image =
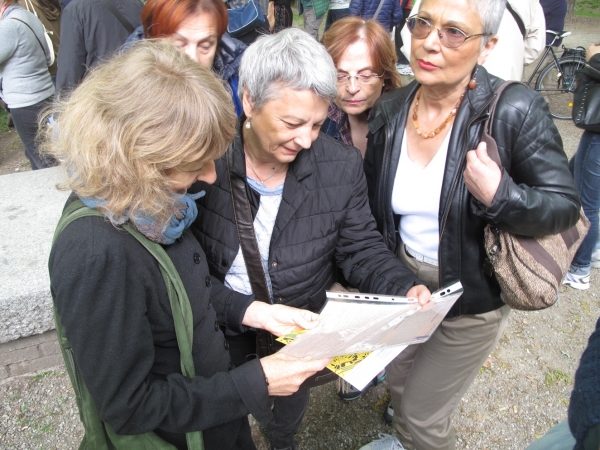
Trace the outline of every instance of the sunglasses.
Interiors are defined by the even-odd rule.
[[[417,16],[413,16],[406,19],[407,26],[412,36],[418,39],[425,39],[433,29],[437,30],[440,41],[442,45],[448,48],[457,48],[461,46],[469,39],[475,37],[489,35],[484,33],[468,35],[457,27],[450,27],[438,28],[432,25],[429,20]]]

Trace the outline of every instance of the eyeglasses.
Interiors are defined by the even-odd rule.
[[[373,73],[360,73],[355,75],[343,74],[338,73],[337,78],[337,85],[343,85],[349,83],[350,79],[354,78],[359,85],[367,85],[372,84],[376,82],[378,78],[382,78],[384,74],[380,75]]]
[[[457,27],[445,27],[441,29],[433,26],[428,20],[417,16],[413,16],[406,19],[407,26],[411,34],[418,39],[425,39],[430,34],[431,30],[435,28],[438,32],[439,39],[442,45],[448,48],[457,48],[463,45],[466,40],[478,36],[485,36],[489,34],[484,33],[468,35]]]

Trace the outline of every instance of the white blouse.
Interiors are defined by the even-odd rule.
[[[436,154],[426,167],[421,167],[413,163],[408,155],[406,131],[404,131],[400,156],[392,193],[392,208],[395,214],[399,214],[401,218],[399,225],[399,234],[404,244],[415,251],[434,260],[438,260],[439,234],[439,207],[443,179],[451,130],[450,129]]]

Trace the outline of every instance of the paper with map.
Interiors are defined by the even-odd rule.
[[[350,292],[327,292],[328,301],[320,314],[320,324],[316,329],[294,333],[278,339],[287,345],[279,351],[300,358],[309,355],[316,359],[328,357],[334,358],[328,367],[354,386],[360,389],[365,386],[392,360],[409,344],[425,342],[434,331],[463,291],[460,281],[432,293],[432,301],[422,308],[414,299],[404,297],[354,293]]]

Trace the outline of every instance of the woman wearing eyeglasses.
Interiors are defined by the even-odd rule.
[[[580,203],[558,132],[552,121],[547,105],[538,93],[521,85],[511,85],[500,96],[492,127],[504,168],[500,168],[488,155],[485,144],[480,144],[483,123],[488,115],[488,106],[502,80],[490,75],[481,65],[496,45],[498,27],[505,8],[505,0],[424,0],[418,14],[407,19],[407,26],[412,35],[410,64],[416,80],[405,87],[383,95],[371,112],[370,131],[365,161],[371,207],[386,244],[416,274],[433,288],[460,279],[465,291],[428,342],[409,347],[386,368],[392,395],[395,436],[386,436],[379,440],[380,448],[435,449],[454,449],[456,440],[450,416],[504,331],[510,309],[502,301],[500,288],[493,274],[485,271],[484,229],[487,224],[524,236],[539,236],[558,233],[574,225],[578,218]]]
[[[393,44],[384,28],[375,20],[366,21],[357,17],[346,17],[335,22],[323,36],[322,42],[332,58],[337,70],[337,96],[329,107],[327,118],[322,127],[322,131],[345,143],[357,147],[364,157],[367,145],[368,115],[373,105],[383,92],[400,86],[400,78],[395,66],[397,60]]]

